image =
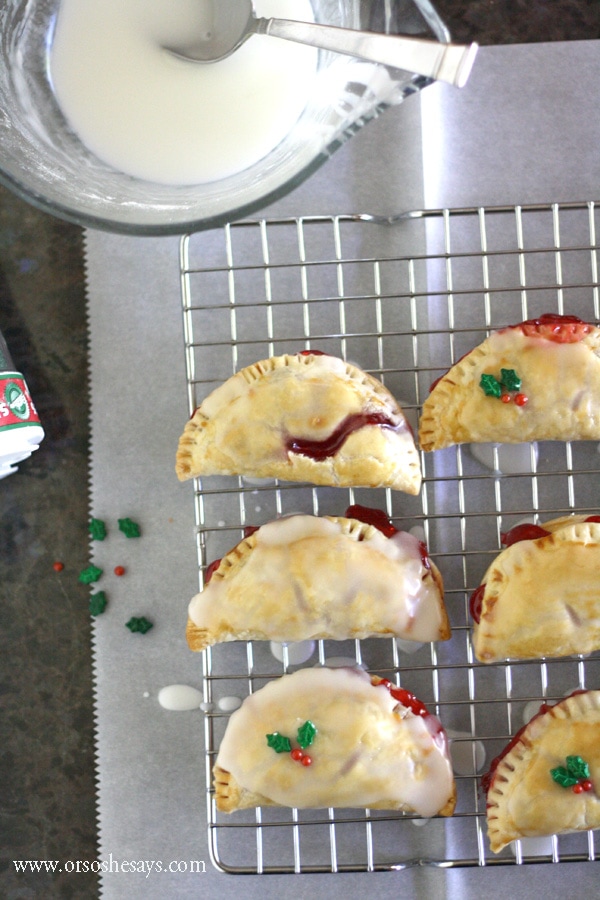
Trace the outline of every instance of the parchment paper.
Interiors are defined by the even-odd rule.
[[[424,869],[372,875],[250,876],[242,880],[216,872],[209,861],[206,832],[202,713],[167,713],[156,701],[161,687],[178,682],[200,687],[201,669],[198,657],[188,651],[183,637],[187,604],[198,585],[192,486],[178,483],[174,473],[174,448],[187,415],[177,239],[130,238],[89,231],[85,234],[91,352],[91,514],[105,520],[110,532],[104,542],[94,542],[92,561],[105,571],[96,587],[105,591],[110,605],[94,622],[100,860],[110,869],[102,877],[103,898],[230,897],[242,890],[246,896],[359,896],[376,891],[378,896],[475,897],[526,896],[532,875],[523,868],[448,871]],[[386,114],[352,139],[323,170],[266,214],[377,212],[390,215],[414,207],[595,199],[600,187],[598,88],[600,81],[600,42],[482,48],[468,86],[461,92],[437,85]],[[592,895],[598,872],[592,864],[535,867],[536,889],[557,898],[576,885],[579,896]],[[127,516],[141,523],[142,537],[129,540],[117,530],[117,519]],[[146,635],[130,633],[124,623],[132,616],[145,616],[155,624]],[[186,864],[188,872],[156,872],[156,862]],[[117,564],[127,569],[120,579],[112,573]]]

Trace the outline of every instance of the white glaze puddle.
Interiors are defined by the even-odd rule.
[[[506,444],[482,443],[469,444],[470,454],[489,469],[500,474],[514,474],[531,473],[536,469],[538,458],[538,447],[536,443]]]
[[[218,180],[245,169],[268,154],[289,133],[306,105],[316,70],[317,50],[256,34],[227,59],[202,66],[177,59],[162,49],[163,45],[180,46],[202,31],[203,0],[87,0],[61,0],[50,60],[51,79],[59,105],[84,144],[101,159],[121,171],[142,179],[168,184],[194,184]],[[257,14],[308,20],[313,18],[310,0],[256,0]]]
[[[232,712],[236,710],[240,707],[242,703],[242,699],[236,696],[227,696],[220,699],[217,704],[219,709],[224,712]]]
[[[457,775],[472,775],[481,771],[485,765],[486,755],[484,746],[481,741],[473,739],[470,733],[445,729],[450,742],[450,754],[454,771]]]
[[[415,641],[411,641],[400,639],[395,639],[396,645],[399,651],[403,653],[410,654],[416,653],[419,650],[425,645],[420,642]]]
[[[273,641],[270,642],[270,649],[273,656],[280,662],[290,665],[298,665],[303,663],[309,659],[314,653],[316,645],[315,641],[311,640],[297,642],[285,643]]]
[[[529,837],[520,839],[521,849],[521,854],[523,857],[532,856],[552,856],[553,852],[553,840],[551,835],[544,837]],[[514,856],[517,857],[517,844],[513,841],[509,846]]]
[[[318,663],[315,668],[319,667],[323,665],[328,668],[345,668],[343,667],[355,668],[364,670],[365,668],[364,664],[358,662],[354,657],[344,656],[336,656],[334,657],[328,657],[324,664]]]
[[[192,686],[181,684],[174,684],[162,688],[159,692],[158,697],[158,702],[164,709],[172,711],[188,711],[200,708],[202,701],[202,693]]]

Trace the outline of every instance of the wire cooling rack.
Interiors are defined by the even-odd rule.
[[[543,700],[554,701],[577,688],[600,686],[599,656],[481,665],[474,660],[467,600],[500,547],[500,533],[522,521],[541,521],[572,512],[592,514],[600,510],[600,456],[596,442],[547,442],[513,447],[465,445],[422,455],[424,482],[419,498],[387,490],[351,490],[213,476],[194,483],[200,584],[207,565],[240,541],[244,529],[287,513],[342,514],[350,502],[385,508],[397,527],[423,535],[444,578],[453,638],[440,644],[410,645],[391,639],[278,646],[257,642],[225,644],[203,652],[204,700],[213,707],[205,719],[209,844],[215,866],[229,873],[381,871],[417,865],[464,866],[593,860],[597,854],[594,832],[515,843],[496,856],[488,848],[480,774]],[[370,216],[292,218],[234,223],[221,230],[184,237],[181,243],[181,280],[190,413],[211,390],[242,367],[269,356],[313,348],[352,360],[384,382],[414,420],[433,380],[494,329],[548,312],[575,314],[588,321],[600,321],[597,235],[600,207],[594,202],[418,211],[385,220]],[[210,772],[227,720],[228,699],[242,697],[298,665],[297,652],[305,651],[304,666],[351,660],[413,691],[438,715],[451,736],[458,796],[455,816],[424,821],[411,816],[381,811],[260,809],[223,815],[215,811]]]

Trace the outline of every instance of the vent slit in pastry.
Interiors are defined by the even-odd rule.
[[[249,696],[231,716],[213,768],[217,809],[227,812],[258,806],[286,806],[300,808],[362,808],[395,809],[424,816],[453,815],[456,790],[444,732],[440,722],[411,694],[359,669],[318,667],[298,671],[272,682]]]
[[[411,429],[398,403],[383,384],[357,367],[326,354],[300,353],[263,360],[240,371],[205,398],[186,425],[178,446],[175,470],[181,480],[202,475],[220,474],[278,478],[289,481],[306,481],[321,485],[387,487],[417,495],[421,484],[420,460]]]
[[[496,853],[515,839],[590,830],[600,827],[600,691],[577,691],[554,705],[542,705],[539,712],[517,733],[491,765],[490,770],[482,780],[482,785],[487,794],[487,824],[491,850]]]
[[[465,442],[488,442],[515,443],[540,440],[559,440],[600,439],[600,329],[575,317],[546,314],[537,319],[530,320],[495,331],[436,381],[423,405],[419,428],[420,445],[423,450],[430,451]]]
[[[234,640],[271,640],[285,642],[319,639],[341,640],[383,636],[392,636],[425,643],[450,638],[450,629],[443,599],[442,577],[429,557],[423,543],[409,533],[399,531],[387,520],[388,537],[375,527],[356,518],[297,515],[273,521],[254,531],[208,570],[204,590],[190,601],[186,637],[192,650],[201,650],[212,644]],[[364,508],[352,507],[357,517],[365,514]]]
[[[470,609],[474,621],[473,640],[475,655],[480,662],[489,663],[508,658],[517,659],[564,656],[590,653],[600,648],[600,523],[597,516],[565,516],[541,525],[520,525],[502,537],[506,546],[487,570],[481,584],[470,598]]]

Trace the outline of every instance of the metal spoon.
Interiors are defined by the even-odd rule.
[[[256,17],[252,0],[212,0],[203,35],[188,44],[176,47],[164,47],[178,57],[194,62],[209,63],[224,59],[236,50],[253,34],[264,34],[295,42],[309,45],[404,70],[462,87],[467,82],[478,48],[476,42],[469,45],[445,44],[431,40],[395,35],[382,34],[282,19]]]

